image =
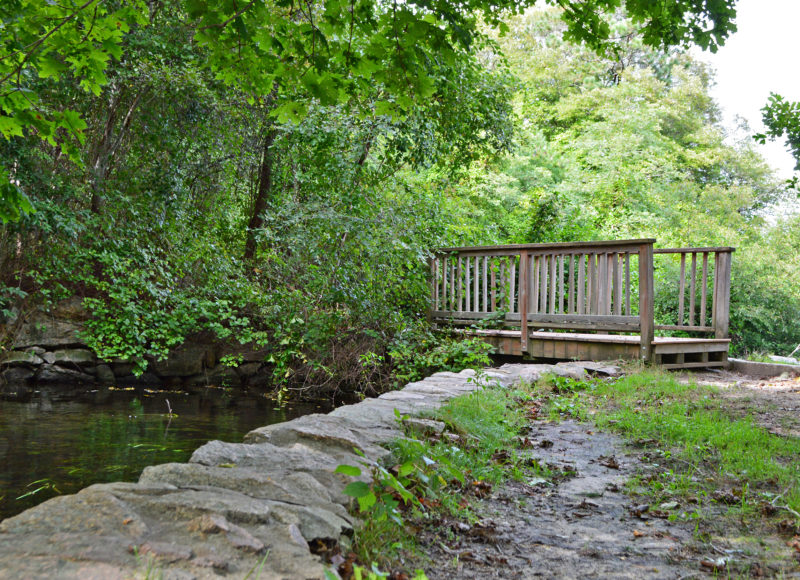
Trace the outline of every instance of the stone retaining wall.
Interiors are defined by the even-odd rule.
[[[5,345],[0,352],[0,396],[12,399],[26,399],[34,388],[67,386],[74,387],[121,385],[188,387],[209,385],[234,387],[269,384],[272,368],[264,362],[266,350],[257,347],[225,344],[210,336],[196,336],[171,351],[169,357],[163,361],[150,361],[147,370],[140,376],[133,375],[134,365],[131,361],[119,359],[108,361],[98,360],[94,353],[79,337],[88,316],[79,299],[75,298],[60,303],[52,312],[35,311],[25,320],[0,326],[0,336],[6,336]],[[231,367],[220,362],[225,355],[235,355],[239,366]]]
[[[354,521],[348,512],[349,500],[341,491],[352,479],[334,472],[339,464],[357,465],[362,461],[378,461],[389,455],[384,445],[404,435],[397,423],[395,411],[412,416],[436,408],[449,399],[478,389],[473,370],[456,373],[439,373],[401,389],[334,410],[327,415],[315,414],[253,430],[242,443],[209,442],[195,451],[189,462],[146,467],[137,483],[95,484],[74,495],[54,498],[19,515],[0,522],[0,579],[121,579],[155,577],[171,580],[241,578],[263,564],[260,579],[323,579],[325,568],[313,548],[351,534]],[[616,369],[594,363],[563,363],[556,365],[509,365],[484,371],[487,378],[507,387],[522,379],[534,380],[544,371],[581,378],[587,370],[609,373]]]

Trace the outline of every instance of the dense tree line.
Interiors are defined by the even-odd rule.
[[[522,10],[520,3],[374,2],[273,3],[125,2],[96,5],[15,0],[0,7],[4,27],[0,101],[1,219],[10,220],[0,228],[0,310],[22,300],[29,307],[79,295],[91,314],[86,340],[103,357],[130,357],[145,364],[199,331],[226,339],[269,345],[277,381],[329,390],[409,378],[427,369],[481,358],[480,346],[433,335],[425,325],[427,256],[435,246],[466,243],[553,241],[651,235],[665,244],[732,244],[744,246],[737,256],[734,325],[739,349],[779,349],[796,338],[800,298],[789,282],[792,256],[798,256],[797,221],[768,227],[763,215],[783,193],[761,160],[746,145],[726,146],[707,92],[708,73],[677,47],[692,41],[713,49],[733,29],[731,3],[675,2],[674,12],[662,13],[641,2],[629,3],[624,17],[618,1],[560,2],[561,12],[537,11],[517,18],[503,8]],[[778,254],[789,266],[769,268]]]

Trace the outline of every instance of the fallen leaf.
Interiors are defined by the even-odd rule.
[[[613,469],[619,469],[620,465],[614,456],[608,457],[601,457],[599,463],[604,466]]]
[[[642,537],[646,535],[646,533],[638,530],[634,530],[633,532],[633,536],[636,538]]]

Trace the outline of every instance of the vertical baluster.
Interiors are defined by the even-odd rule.
[[[548,261],[549,263],[548,256],[542,254],[540,261],[540,267],[541,271],[540,278],[540,300],[539,311],[542,315],[547,313],[547,293],[548,287],[547,283]]]
[[[540,264],[541,256],[534,256],[531,262],[531,266],[533,274],[533,283],[532,290],[530,294],[530,311],[535,314],[539,314],[539,295],[540,273]]]
[[[586,286],[585,277],[585,254],[580,254],[578,258],[578,276],[577,299],[577,314],[583,314],[586,312],[585,307],[585,290]]]
[[[456,309],[459,311],[463,311],[463,258],[459,255],[457,265],[457,294]]]
[[[570,254],[569,260],[568,291],[567,290],[568,298],[568,313],[573,314],[575,313],[575,295],[574,297],[575,290],[574,267],[575,258],[574,254]]]
[[[483,310],[484,314],[489,312],[488,291],[488,263],[489,259],[488,256],[483,256],[482,263],[483,263],[482,278],[482,288]]]
[[[696,278],[697,256],[696,252],[692,252],[691,268],[690,270],[691,274],[690,279],[690,291],[689,314],[689,326],[694,326],[696,294]]]
[[[500,259],[500,285],[499,289],[500,295],[500,309],[503,311],[508,311],[508,282],[507,259]]]
[[[607,282],[608,278],[608,265],[607,254],[597,254],[597,287],[598,291],[597,298],[597,307],[596,314],[602,315],[607,314],[605,310],[607,299],[607,294],[608,286]]]
[[[435,311],[438,311],[440,302],[439,298],[440,286],[440,282],[438,274],[439,266],[439,257],[434,257],[432,261],[432,278],[434,281],[434,291],[433,302],[432,306]]]
[[[508,310],[510,312],[516,312],[520,309],[515,308],[516,298],[516,256],[512,256],[508,259],[510,274],[509,305]]]
[[[701,303],[700,306],[700,317],[699,324],[702,326],[706,326],[707,316],[706,317],[707,303],[707,292],[708,270],[708,252],[703,252],[702,271]]]
[[[480,278],[479,271],[479,258],[477,255],[474,259],[474,263],[473,270],[474,274],[473,278],[474,284],[474,288],[473,292],[474,296],[473,311],[476,312],[480,312],[479,291],[479,282]]]
[[[497,305],[496,276],[496,264],[493,260],[489,267],[491,275],[490,285],[491,287],[491,311],[496,313],[497,309]]]
[[[549,287],[549,310],[550,314],[556,314],[556,286],[557,276],[556,269],[557,263],[555,254],[552,254],[550,258]]]
[[[464,311],[469,312],[472,307],[472,285],[470,277],[470,265],[472,261],[467,256],[464,260],[464,283],[466,294],[464,304]]]
[[[587,314],[597,314],[596,305],[597,302],[596,297],[596,285],[595,287],[596,271],[595,254],[591,253],[587,254],[587,264]]]
[[[622,271],[620,267],[620,263],[621,255],[617,253],[613,253],[613,287],[614,291],[613,306],[613,313],[616,315],[622,315]]]
[[[630,296],[631,292],[630,271],[630,253],[626,253],[625,256],[625,315],[631,316],[631,303]]]
[[[607,254],[606,263],[606,270],[605,274],[607,279],[605,292],[606,296],[606,302],[604,310],[604,313],[608,315],[612,314],[612,304],[614,272],[613,263],[616,257],[616,253],[611,252]]]
[[[564,297],[566,280],[564,268],[565,266],[565,257],[563,253],[559,257],[559,267],[558,284],[559,294],[558,313],[563,314],[565,313],[564,307],[565,301]]]
[[[455,290],[456,286],[455,279],[455,259],[451,257],[450,262],[450,274],[449,278],[450,282],[450,293],[448,309],[452,311],[456,310],[455,303]]]
[[[685,281],[686,259],[686,253],[681,253],[680,271],[679,290],[678,326],[684,326],[684,314],[685,292]]]

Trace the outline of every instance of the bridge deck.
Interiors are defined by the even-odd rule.
[[[469,330],[466,334],[480,337],[494,346],[498,354],[522,356],[540,358],[587,360],[603,360],[636,359],[641,357],[641,335],[586,334],[576,333],[534,331],[529,333],[528,352],[522,353],[520,330]],[[730,339],[685,338],[681,337],[655,337],[651,343],[656,363],[667,369],[705,367],[726,367]]]

